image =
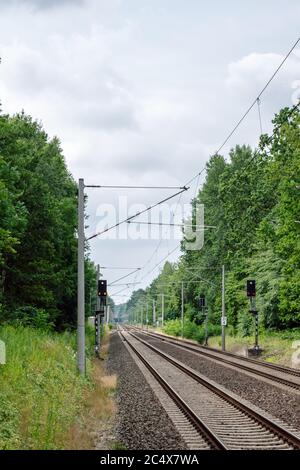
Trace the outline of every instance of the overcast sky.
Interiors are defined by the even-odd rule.
[[[50,137],[57,135],[61,141],[68,167],[76,179],[83,176],[86,184],[115,185],[182,185],[203,167],[211,154],[215,151],[276,68],[286,53],[299,36],[300,0],[228,1],[173,0],[0,0],[0,96],[3,112],[14,113],[23,110],[42,122]],[[106,239],[102,236],[90,242],[92,260],[104,266],[142,267],[151,258],[137,278],[144,277],[140,286],[146,286],[160,269],[154,266],[179,243],[175,240]],[[261,106],[263,131],[271,131],[270,122],[274,113],[284,106],[290,106],[300,87],[300,51],[298,47],[262,97]],[[103,189],[86,190],[89,196],[88,208],[89,220],[88,236],[96,232],[104,210],[119,206],[119,195],[124,206],[127,196],[130,215],[138,210],[132,204],[151,204],[168,195],[172,191],[122,191]],[[259,137],[258,113],[256,107],[224,149],[224,156],[237,143],[248,143],[255,146]],[[126,271],[105,271],[109,281],[116,279]],[[189,202],[196,191],[194,186],[179,202]],[[174,261],[180,254],[176,250],[169,258]],[[113,214],[110,210],[108,219],[113,222]],[[118,303],[124,298],[114,297]],[[121,294],[128,295],[131,288]]]

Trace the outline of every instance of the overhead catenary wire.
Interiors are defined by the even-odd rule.
[[[141,281],[142,280],[150,274],[166,259],[175,251],[179,249],[180,245],[179,243],[171,252],[170,252],[165,256],[149,271],[143,276],[141,277]],[[292,109],[289,112],[288,117],[290,117],[293,113],[300,105],[300,101],[295,105],[294,105]],[[249,162],[245,165],[244,169],[247,168],[256,157],[255,153],[254,155]],[[274,132],[271,137],[271,140],[274,136]],[[199,175],[195,175],[197,176],[193,178],[195,179]],[[206,279],[202,279],[203,283],[205,280]],[[214,283],[208,282],[209,283],[213,284]],[[124,290],[128,289],[127,288],[123,289]],[[209,269],[207,268],[202,268],[205,269]]]
[[[180,281],[172,282],[165,284],[158,284],[157,287],[164,287],[177,285],[182,284],[187,284],[201,282],[207,283],[216,286],[216,284],[211,281],[208,281],[208,280],[201,277],[197,278],[186,281]]]
[[[143,276],[142,275],[141,280],[145,279],[148,275],[152,273],[156,268],[176,250],[180,248],[180,244],[175,247],[175,249],[170,252],[165,256],[149,271]],[[299,102],[294,105],[289,111],[287,117],[291,117],[295,110],[299,108],[300,104],[300,99]],[[252,157],[246,164],[242,169],[243,170],[247,169],[248,167],[257,156],[255,153]],[[187,184],[189,184],[198,177],[205,168],[201,170],[201,172],[194,176]],[[274,137],[275,130],[271,135],[270,139],[272,140]],[[141,268],[144,269],[144,268],[145,267]],[[208,268],[203,268],[206,269]]]
[[[254,100],[247,109],[237,123],[229,134],[225,139],[218,149],[217,148],[216,154],[219,154],[220,152],[238,128],[255,105],[256,104],[258,99],[260,99],[263,94],[275,77],[294,50],[299,43],[300,41],[300,37],[299,37],[285,56],[284,58],[273,73],[270,78],[259,93],[255,98]]]
[[[121,283],[115,284],[111,285],[113,284],[108,284],[108,286],[114,286],[112,287],[119,286],[126,286],[140,284],[140,282],[129,282],[127,283]]]
[[[154,204],[149,206],[145,209],[141,211],[140,211],[133,215],[124,219],[109,227],[87,238],[87,240],[90,240],[107,232],[112,229],[117,227],[124,223],[125,223],[129,220],[131,220],[148,211],[162,204],[175,197],[183,192],[187,191],[190,188],[184,187],[185,188],[172,195]]]
[[[170,190],[189,189],[184,186],[136,186],[116,185],[85,185],[85,188],[91,188],[112,189],[151,189],[155,190],[160,189]]]
[[[122,297],[122,298],[126,297],[127,299],[128,295],[126,294],[113,294],[115,298],[116,297]]]
[[[180,248],[181,244],[177,244],[174,249],[170,251],[149,271],[143,276],[141,277],[141,281],[142,280],[150,274],[166,259],[172,254]]]
[[[259,101],[261,97],[265,91],[282,67],[288,58],[296,47],[300,41],[300,36],[278,66],[270,78],[257,96],[228,135],[216,152],[218,155],[220,152],[238,128],[255,105],[257,103],[259,106]],[[184,191],[190,189],[186,187],[196,179],[200,180],[199,179],[201,173],[205,170],[206,166],[188,181],[184,186],[182,191],[172,196],[174,197]],[[109,228],[98,234],[96,234],[89,238],[90,239],[115,227],[134,218],[144,212],[140,212],[134,216],[132,216]],[[170,252],[158,263],[154,267],[154,268],[147,273],[146,276],[141,277],[142,280],[148,275],[160,264],[176,250],[180,247],[180,244]],[[247,163],[247,167],[255,157],[255,154],[252,159]],[[262,133],[261,117],[260,115],[260,127]],[[145,212],[151,208],[156,206],[151,206],[144,211]],[[143,269],[147,266],[148,262],[141,268]],[[155,250],[152,256],[149,261],[150,261],[157,250]],[[197,184],[195,194],[197,191],[198,182]],[[158,247],[161,245],[159,243]]]
[[[118,295],[128,289],[127,285],[126,287],[124,287],[120,290],[115,293],[110,294],[110,297],[118,296]]]
[[[177,250],[179,249],[180,245],[179,243],[178,245],[165,256],[154,266],[152,270],[148,272],[143,276],[141,277],[139,282],[137,283],[140,284],[142,280],[146,277],[157,267],[167,258]],[[117,296],[129,288],[127,283],[126,287],[124,287],[120,290],[115,293],[109,295],[113,296],[111,297]],[[129,294],[128,295],[129,297]]]
[[[189,185],[197,178],[199,178],[203,172],[206,168],[206,164],[201,170],[200,172],[199,172],[190,179],[186,184]]]
[[[197,188],[199,181],[200,177],[205,170],[206,168],[206,163],[199,172],[184,185],[187,186],[197,179],[197,181],[196,188]],[[146,262],[142,268],[142,270],[144,270],[146,266],[150,263],[156,253],[157,253],[162,242],[162,239],[160,239],[157,245],[149,259]],[[182,194],[181,192],[177,201],[175,209],[172,215],[172,219],[174,222],[174,218],[181,200]],[[141,280],[145,278],[149,274],[167,258],[164,256],[161,261],[160,261],[155,265],[154,269],[147,273],[145,276],[141,277]],[[180,247],[180,243],[175,249],[174,251],[178,249]],[[170,254],[174,253],[173,252],[172,250]]]
[[[206,225],[186,224],[169,223],[157,222],[137,221],[127,221],[128,224],[132,224],[149,225],[167,226],[172,227],[196,227],[204,229],[207,228],[218,228],[215,226]]]
[[[167,258],[177,250],[180,248],[180,244],[178,244],[174,249],[169,252],[167,252],[169,253],[155,265],[152,270],[148,272],[143,276],[141,277],[139,282],[135,284],[140,284],[142,280],[146,277],[157,267]],[[128,284],[126,284],[126,287],[124,287],[120,290],[115,293],[110,294],[111,297],[117,296],[126,290],[129,289]]]
[[[136,269],[129,273],[119,278],[114,281],[111,282],[110,285],[111,286],[115,284],[117,282],[126,278],[127,277],[131,276],[132,275],[141,269],[142,268],[136,268]]]
[[[216,151],[215,154],[219,154],[220,152],[227,143],[238,128],[244,120],[260,98],[266,90],[275,77],[294,50],[300,42],[300,37],[299,37],[287,53],[281,62],[275,70],[267,82],[244,113],[230,132]],[[185,185],[189,185],[204,171],[205,167],[195,175],[189,180],[187,181]]]
[[[255,152],[248,162],[243,166],[240,167],[237,173],[239,173],[239,175],[241,175],[241,171],[244,171],[248,169],[248,168],[251,164],[258,156],[259,155]],[[298,103],[297,103],[288,111],[287,116],[289,119],[295,111],[295,110],[299,108],[300,104],[300,99]],[[233,179],[228,181],[226,186],[227,190],[230,189],[230,188],[235,181],[234,177]],[[270,139],[270,142],[272,142],[275,136],[276,130],[275,128],[269,139]]]
[[[196,187],[195,188],[195,193],[197,190],[197,185],[198,187],[200,177],[205,170],[206,169],[206,165],[205,164],[198,174],[190,180],[189,181],[185,186],[187,186],[191,183],[196,179],[197,179]],[[142,268],[143,269],[149,264],[156,253],[157,253],[162,242],[162,239],[160,239],[157,246],[151,256]],[[175,209],[173,212],[172,217],[173,222],[179,205],[181,200],[182,195],[181,193],[177,201]],[[160,261],[155,265],[154,269],[149,272],[144,276],[140,279],[144,279],[148,275],[166,259],[165,255],[161,261]],[[179,245],[174,249],[176,250],[178,249],[180,245]],[[173,252],[172,250],[170,254],[174,253]]]
[[[101,265],[101,270],[137,270],[142,268],[130,267],[119,267],[113,266],[115,267],[108,267],[106,266],[102,267]]]
[[[225,139],[221,145],[215,153],[219,154],[220,152],[235,132],[255,105],[260,99],[263,94],[275,77],[294,50],[300,41],[300,37],[299,37],[285,56],[263,88],[255,98],[249,107],[239,120],[232,130]],[[186,186],[190,185],[195,179],[199,178],[204,170],[205,170],[206,166],[204,166],[200,171],[185,183],[185,187]],[[261,127],[262,130],[262,124]]]
[[[142,269],[144,269],[152,260],[155,255],[158,251],[162,243],[162,238],[161,238],[158,243],[156,247],[150,257],[143,266]],[[172,220],[174,220],[175,214],[176,212],[182,197],[182,193],[181,192],[177,201],[175,209],[172,216]]]

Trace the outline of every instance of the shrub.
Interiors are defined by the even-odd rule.
[[[46,331],[51,331],[53,328],[53,324],[50,320],[49,314],[43,309],[41,309],[31,306],[18,307],[20,308],[15,309],[11,317],[13,323],[25,326],[28,326]]]
[[[185,318],[183,332],[183,336],[186,338],[195,340],[201,343],[205,340],[205,324],[197,325],[195,322]],[[180,318],[175,320],[171,320],[165,323],[163,330],[166,333],[173,336],[181,336],[181,322]],[[219,335],[221,332],[221,326],[208,323],[208,337],[213,336]]]

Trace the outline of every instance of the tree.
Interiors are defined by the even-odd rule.
[[[49,315],[49,321],[55,324],[58,329],[73,324],[76,316],[77,248],[76,232],[77,220],[77,187],[66,166],[58,138],[50,140],[40,124],[23,113],[12,117],[0,115],[0,201],[0,252],[2,300],[6,307],[5,318],[11,316],[23,306],[46,310]],[[88,296],[93,282],[92,268],[87,257],[87,291]]]
[[[171,314],[169,318],[180,317],[180,282],[185,282],[185,316],[193,322],[202,323],[197,301],[200,294],[204,294],[207,300],[210,322],[219,324],[221,313],[221,267],[225,263],[226,271],[226,310],[230,325],[243,334],[249,334],[253,326],[245,291],[246,278],[254,278],[257,282],[258,304],[262,326],[266,328],[278,328],[296,327],[300,325],[300,168],[300,114],[298,108],[281,110],[273,120],[274,128],[271,136],[265,135],[261,136],[259,148],[254,150],[247,146],[237,146],[230,151],[230,161],[226,162],[222,155],[212,155],[206,166],[206,179],[196,198],[192,202],[192,215],[189,223],[196,223],[195,215],[197,204],[205,204],[205,225],[217,226],[215,230],[205,230],[204,247],[198,251],[188,250],[182,241],[182,255],[178,263],[172,265],[166,263],[162,271],[145,291],[149,299],[155,298],[162,292],[166,293],[167,309]]]

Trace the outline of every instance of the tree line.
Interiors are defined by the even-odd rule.
[[[205,204],[205,225],[217,226],[214,230],[205,231],[204,247],[198,251],[188,251],[182,241],[180,260],[176,263],[166,262],[160,273],[147,288],[135,291],[123,309],[131,321],[137,321],[143,308],[145,321],[147,304],[150,324],[152,320],[152,303],[155,299],[157,317],[161,316],[162,302],[160,294],[164,294],[165,320],[178,319],[181,313],[181,282],[184,281],[185,319],[201,326],[204,319],[198,305],[199,295],[206,295],[210,323],[219,327],[221,311],[221,274],[222,264],[226,269],[226,312],[231,329],[246,336],[252,329],[252,318],[248,311],[248,302],[245,293],[246,279],[255,279],[257,284],[257,303],[262,328],[278,330],[299,327],[300,323],[300,120],[299,107],[282,109],[274,118],[272,135],[261,135],[259,147],[254,149],[247,145],[237,146],[230,151],[230,160],[226,161],[223,155],[212,155],[206,166],[206,179],[196,198],[192,201],[193,215],[189,223],[196,223],[195,214],[196,204]]]
[[[55,137],[50,139],[41,125],[23,112],[14,116],[0,114],[0,321],[16,321],[37,326],[52,326],[58,329],[74,326],[76,318],[77,281],[77,186],[66,165],[59,140]],[[87,315],[91,312],[91,298],[95,291],[95,267],[89,258],[87,249],[86,261],[86,307]]]

